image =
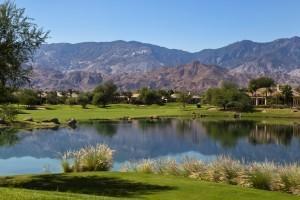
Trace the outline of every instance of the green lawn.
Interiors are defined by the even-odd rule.
[[[244,188],[237,186],[228,185],[215,183],[211,183],[178,177],[168,176],[153,175],[134,173],[106,172],[101,173],[97,172],[88,172],[86,173],[68,174],[25,176],[6,177],[0,178],[0,198],[9,200],[12,199],[158,199],[211,200],[264,200],[268,199],[277,200],[288,200],[299,199],[299,197],[283,193]]]
[[[178,116],[191,115],[193,111],[197,110],[195,105],[186,107],[186,109],[182,109],[182,107],[178,104],[168,104],[164,106],[153,105],[149,106],[141,106],[125,104],[113,104],[110,106],[105,108],[97,107],[90,105],[89,104],[88,109],[83,109],[79,106],[57,105],[50,105],[45,107],[48,109],[26,110],[22,110],[23,114],[19,115],[18,119],[22,120],[30,116],[37,120],[43,120],[53,118],[57,118],[63,122],[71,118],[74,118],[80,121],[83,121],[95,119],[119,119],[125,117],[137,118],[155,116]]]
[[[89,104],[88,109],[83,109],[79,106],[57,105],[52,105],[44,106],[36,110],[20,110],[24,113],[19,115],[17,119],[21,121],[29,117],[33,117],[34,120],[37,121],[45,120],[53,118],[58,118],[62,122],[64,122],[71,118],[74,118],[79,121],[86,121],[96,119],[119,119],[124,117],[137,118],[156,116],[164,117],[193,116],[195,113],[198,117],[201,115],[212,117],[233,118],[234,112],[226,111],[221,111],[213,107],[209,106],[204,106],[200,109],[193,105],[188,105],[184,110],[180,104],[176,103],[171,103],[163,106],[154,105],[148,106],[142,106],[123,104],[113,104],[106,108],[101,108],[90,105]],[[300,117],[300,112],[293,112],[296,110],[288,109],[257,109],[253,112],[247,113],[242,113],[242,118],[255,118],[259,119],[276,118],[280,118],[284,121],[286,119],[294,119],[296,122]]]

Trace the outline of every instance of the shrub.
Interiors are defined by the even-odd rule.
[[[80,149],[76,151],[70,151],[66,152],[63,154],[61,163],[63,168],[64,172],[69,172],[74,171],[72,172],[94,171],[107,171],[111,169],[113,164],[113,153],[115,152],[106,145],[102,144],[98,144],[95,146],[88,146]]]

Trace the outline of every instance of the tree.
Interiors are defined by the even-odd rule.
[[[17,95],[17,98],[19,103],[25,105],[27,105],[27,107],[31,107],[35,105],[38,105],[40,102],[40,100],[38,96],[38,93],[30,89],[23,89],[25,90],[21,90]]]
[[[78,104],[80,104],[81,105],[83,109],[85,109],[90,101],[89,102],[89,98],[88,94],[84,93],[80,93],[78,97]]]
[[[251,79],[249,82],[248,88],[250,92],[251,92],[253,96],[256,95],[256,92],[259,88],[258,84],[256,79]]]
[[[204,101],[209,104],[221,107],[225,110],[230,110],[245,111],[249,111],[252,109],[251,100],[247,94],[240,90],[239,90],[238,86],[232,83],[224,82],[221,88],[212,88],[208,90],[207,91],[204,96]]]
[[[47,104],[51,104],[55,105],[59,103],[59,98],[56,91],[50,91],[52,92],[48,92],[46,98],[46,102]]]
[[[162,101],[161,96],[157,91],[150,89],[146,88],[142,88],[140,91],[139,100],[144,104],[150,105],[153,104],[162,104]]]
[[[183,92],[180,92],[178,97],[178,101],[182,103],[183,108],[185,108],[186,104],[190,102],[191,101],[191,97],[190,93],[182,91]]]
[[[102,105],[102,107],[105,107],[107,104],[112,102],[115,96],[117,90],[117,86],[111,81],[110,81],[105,82],[105,83],[98,86],[94,89],[93,99],[92,101],[94,105]]]
[[[282,94],[284,98],[284,104],[288,105],[291,104],[293,98],[293,94],[292,87],[288,85],[284,85],[282,89]]]
[[[266,96],[267,98],[267,93],[270,92],[271,92],[271,86],[272,88],[275,84],[275,82],[272,78],[266,77],[261,77],[259,78],[250,80],[249,85],[248,87],[250,92],[254,93],[258,90],[256,89],[262,88],[266,88]]]
[[[25,9],[17,8],[15,4],[6,0],[4,3],[0,4],[0,88],[8,88],[6,87],[14,88],[18,87],[30,81],[28,75],[30,74],[31,68],[28,63],[32,58],[35,52],[47,38],[49,31],[45,32],[35,24],[34,24],[32,19],[26,16],[25,15]],[[26,62],[27,67],[23,67]]]

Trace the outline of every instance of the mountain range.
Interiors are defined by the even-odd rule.
[[[250,78],[261,76],[270,76],[280,83],[288,83],[292,85],[300,85],[300,37],[291,37],[293,38],[278,39],[271,42],[261,43],[246,40],[240,41],[218,49],[207,49],[193,53],[181,50],[171,49],[150,44],[133,41],[128,42],[124,41],[102,42],[89,42],[73,44],[66,43],[44,44],[36,53],[32,63],[33,69],[32,84],[35,88],[52,90],[55,89],[78,89],[82,90],[91,89],[103,81],[111,79],[124,90],[137,89],[141,87],[163,88],[174,89],[186,89],[196,91],[202,91],[210,87],[218,86],[222,81],[227,80],[233,81],[243,86],[245,86]]]

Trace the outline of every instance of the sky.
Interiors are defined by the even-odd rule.
[[[98,42],[119,40],[132,41],[131,40],[154,44],[170,48],[180,49],[193,52],[208,48],[218,48],[240,40],[248,39],[259,42],[266,42],[281,38],[287,38],[295,36],[300,36],[300,0],[14,0],[18,7],[25,8],[28,16],[34,18],[36,23],[45,29],[51,31],[48,43],[66,42],[73,43],[92,41]]]

